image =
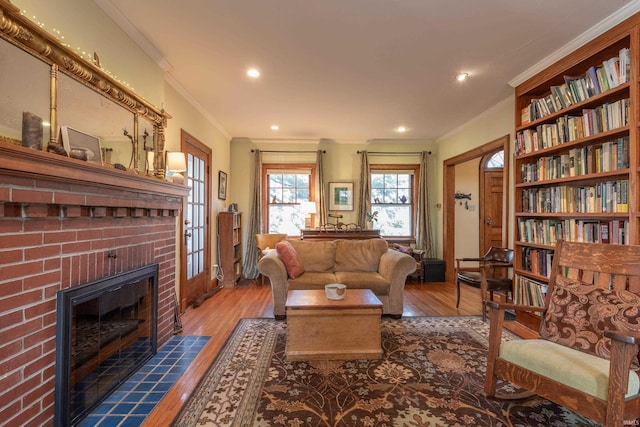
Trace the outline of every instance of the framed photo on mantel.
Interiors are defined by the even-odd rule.
[[[353,196],[354,182],[330,182],[328,195],[329,197],[329,211],[353,211],[354,207],[353,200]]]

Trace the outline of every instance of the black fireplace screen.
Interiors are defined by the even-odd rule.
[[[116,388],[157,352],[157,315],[158,263],[146,266],[58,292],[57,301],[56,357],[55,424],[59,426],[75,425],[97,406]]]

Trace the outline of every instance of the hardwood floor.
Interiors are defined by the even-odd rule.
[[[169,425],[205,373],[240,318],[273,317],[270,288],[268,284],[261,285],[259,281],[244,280],[237,288],[224,288],[207,300],[197,308],[187,310],[181,317],[183,329],[182,335],[211,336],[210,340],[184,374],[145,421],[143,427],[160,426]],[[419,316],[442,316],[475,315],[480,314],[480,295],[478,290],[462,285],[460,308],[455,308],[455,285],[451,283],[424,283],[409,281],[405,287],[404,317]],[[514,322],[507,322],[511,330],[524,337],[531,337],[534,333]]]

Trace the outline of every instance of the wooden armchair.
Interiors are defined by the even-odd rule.
[[[638,425],[636,420],[640,419],[640,386],[638,358],[640,339],[640,246],[564,242],[559,240],[555,249],[545,308],[532,307],[484,301],[490,308],[490,333],[485,386],[486,395],[502,398],[523,398],[536,394],[607,426]],[[500,342],[505,309],[537,311],[543,313],[538,339]],[[496,389],[499,378],[528,390],[516,395],[497,395]]]
[[[456,309],[459,305],[460,299],[460,284],[462,283],[480,289],[481,293],[481,299],[485,298],[488,291],[492,302],[495,291],[503,291],[508,293],[512,292],[512,279],[508,277],[508,269],[512,267],[513,255],[513,250],[505,248],[495,247],[491,247],[482,257],[476,258],[462,258],[456,259]],[[482,310],[483,321],[486,320],[486,311],[483,305]]]

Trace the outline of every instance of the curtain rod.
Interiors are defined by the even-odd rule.
[[[378,155],[420,155],[423,153],[421,152],[379,152],[367,151],[367,154]],[[432,153],[431,151],[427,151],[427,154],[431,155]],[[364,151],[357,151],[357,154],[359,154],[363,152]]]
[[[316,153],[319,151],[317,150],[312,150],[314,151],[308,150],[309,151],[289,150],[260,150],[261,153]],[[323,154],[326,153],[326,150],[320,150]],[[251,149],[252,153],[256,151],[255,149]]]

